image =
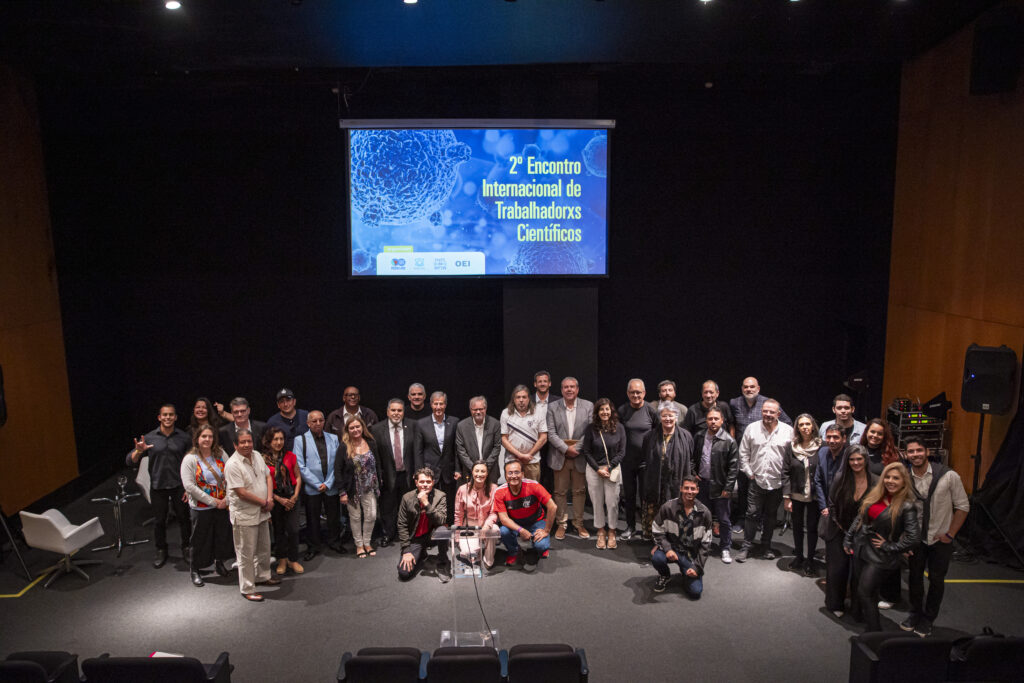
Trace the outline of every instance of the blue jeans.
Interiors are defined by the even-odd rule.
[[[677,553],[678,559],[676,562],[680,569],[684,583],[684,590],[692,597],[699,597],[702,592],[702,580],[699,575],[696,577],[691,577],[686,574],[686,571],[691,568],[695,568],[692,562],[682,554]],[[651,564],[661,576],[670,576],[669,561],[664,551],[659,547],[652,556],[651,560]]]
[[[716,512],[719,524],[720,542],[720,548],[724,550],[731,550],[732,542],[732,530],[730,518],[730,514],[731,498],[717,498],[712,501],[714,505],[714,511]]]
[[[507,551],[509,556],[513,556],[518,554],[520,550],[519,541],[519,537],[512,528],[501,525],[500,530],[501,540]],[[549,549],[550,543],[550,536],[547,536],[540,541],[533,543],[533,547],[540,554]],[[541,519],[531,525],[522,525],[522,527],[528,530],[532,533],[547,526],[545,520]]]

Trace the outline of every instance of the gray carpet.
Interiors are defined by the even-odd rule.
[[[85,553],[106,562],[91,569],[89,584],[74,574],[60,579],[47,591],[39,583],[21,597],[0,599],[3,634],[0,656],[21,649],[61,649],[78,653],[81,660],[98,654],[141,655],[156,650],[183,653],[211,662],[220,651],[229,651],[238,681],[332,681],[342,652],[377,645],[405,645],[431,651],[439,645],[440,631],[452,627],[454,590],[473,590],[465,581],[441,585],[428,568],[405,585],[396,580],[397,547],[382,548],[374,559],[329,553],[305,564],[307,572],[266,591],[267,602],[253,605],[240,598],[235,573],[224,579],[212,575],[204,588],[193,588],[175,541],[177,531],[170,529],[171,561],[161,570],[152,569],[153,544],[126,549],[119,560],[111,552]],[[649,545],[620,543],[618,550],[596,550],[593,542],[572,537],[553,543],[552,553],[535,574],[500,568],[478,585],[491,628],[498,629],[501,647],[530,642],[563,642],[586,649],[592,681],[644,680],[804,681],[845,680],[848,669],[850,635],[860,632],[860,626],[825,613],[821,583],[784,570],[790,558],[723,565],[717,557],[709,558],[703,598],[694,602],[682,595],[678,577],[662,595],[653,592],[655,572],[644,561]],[[959,636],[989,626],[1003,633],[1024,635],[1024,584],[949,583],[936,634]],[[954,563],[949,579],[1023,579],[1023,575],[995,565]],[[110,509],[82,500],[64,510],[74,523],[98,514],[108,530],[112,528]],[[17,593],[26,585],[9,553],[0,572],[0,593]],[[33,573],[51,564],[54,556],[30,549],[25,556]],[[145,516],[145,503],[132,502],[127,517],[134,522]],[[789,552],[792,534],[776,535],[775,548]],[[893,629],[906,614],[894,609],[886,626]],[[90,495],[107,495],[114,485],[109,481]],[[152,528],[132,528],[139,538],[152,533]]]

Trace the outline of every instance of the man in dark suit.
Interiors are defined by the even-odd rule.
[[[382,535],[378,543],[382,547],[386,547],[396,538],[398,508],[404,494],[412,490],[414,486],[413,478],[415,454],[414,444],[415,422],[404,417],[405,406],[401,399],[394,398],[389,401],[387,408],[387,419],[374,425],[369,429],[378,446],[378,451],[381,462],[382,479],[378,507]]]
[[[447,397],[444,392],[437,391],[432,393],[430,399],[432,415],[417,421],[416,426],[414,447],[415,451],[415,469],[429,466],[434,472],[438,487],[448,499],[454,501],[456,488],[461,475],[456,466],[455,434],[458,418],[446,415]],[[449,506],[447,524],[452,525],[454,518],[454,505]]]
[[[245,397],[235,397],[230,403],[230,407],[233,423],[222,426],[218,433],[220,444],[226,452],[232,452],[237,441],[236,433],[242,429],[247,429],[252,433],[255,451],[259,451],[262,447],[262,440],[266,427],[266,423],[255,420],[250,420],[250,405]]]
[[[456,452],[464,475],[468,476],[476,462],[483,460],[488,467],[490,481],[496,483],[498,479],[498,462],[501,446],[500,421],[486,414],[487,406],[486,397],[476,396],[469,401],[470,417],[462,420],[457,424],[455,439]]]

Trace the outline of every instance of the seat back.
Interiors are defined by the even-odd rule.
[[[48,683],[48,678],[46,669],[41,665],[33,661],[15,660],[7,660],[0,663],[0,683]]]
[[[19,513],[21,519],[23,535],[27,544],[31,547],[64,554],[66,529],[71,526],[67,519],[57,510],[51,509],[39,515],[24,511]]]
[[[87,659],[82,662],[82,669],[88,683],[122,683],[126,681],[144,681],[148,683],[203,683],[208,680],[205,667],[199,660],[189,657],[102,657]]]
[[[420,680],[420,651],[414,648],[394,647],[375,647],[360,649],[355,656],[344,661],[343,671],[338,678],[348,683],[358,683],[384,681],[399,683],[414,683]]]
[[[1024,638],[982,635],[974,638],[964,648],[963,661],[952,661],[950,680],[959,681],[981,681],[1004,682],[1019,681],[1024,671]]]
[[[510,648],[508,656],[508,671],[510,683],[528,682],[533,683],[558,683],[581,680],[581,662],[578,654],[568,644],[521,644]]]
[[[448,683],[498,683],[502,680],[501,663],[497,651],[490,647],[480,646],[478,647],[445,647],[436,649],[427,664],[427,679],[433,681],[444,681]]]
[[[79,677],[77,655],[63,651],[22,651],[9,654],[4,662],[0,663],[0,682],[41,681],[57,683],[78,683]]]
[[[139,462],[139,469],[135,481],[139,488],[139,491],[147,503],[151,503],[151,494],[150,490],[151,480],[149,472],[149,456],[143,456]]]
[[[949,656],[952,645],[951,640],[933,637],[924,639],[911,635],[900,634],[881,640],[877,646],[878,663],[873,681],[905,681],[912,680],[918,683],[946,681],[948,668]]]

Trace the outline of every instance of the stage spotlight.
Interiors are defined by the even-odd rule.
[[[417,0],[404,0],[402,1],[406,4],[415,4],[419,1]]]
[[[177,0],[168,0],[165,3],[165,8],[169,10],[177,10],[181,8],[181,3]]]

